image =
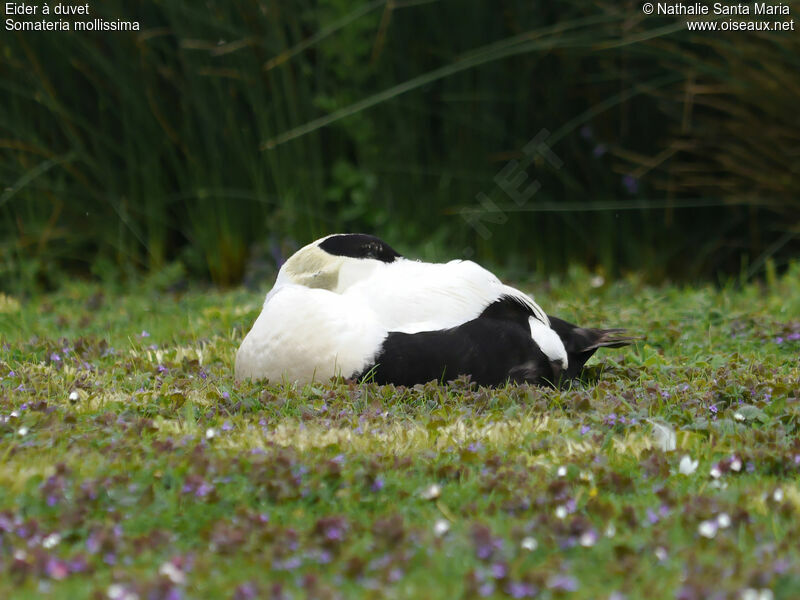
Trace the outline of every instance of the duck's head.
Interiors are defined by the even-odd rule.
[[[340,292],[356,282],[369,276],[373,271],[402,257],[390,246],[375,236],[364,234],[333,234],[310,243],[294,253],[283,265],[279,271],[275,287],[286,284],[293,284],[311,288],[317,288]]]

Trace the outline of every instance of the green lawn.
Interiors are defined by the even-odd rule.
[[[631,348],[601,351],[589,364],[584,382],[562,391],[525,387],[474,389],[465,381],[406,389],[339,382],[300,388],[233,383],[232,366],[236,346],[259,311],[264,293],[194,290],[178,295],[149,288],[121,295],[76,283],[58,293],[29,301],[0,296],[0,598],[457,598],[461,597],[614,598],[800,598],[800,367],[800,264],[782,279],[743,288],[648,287],[634,278],[593,288],[586,273],[528,286],[548,312],[585,325],[626,327],[647,339]],[[694,473],[679,472],[683,456],[698,463]],[[667,448],[674,431],[678,449]]]

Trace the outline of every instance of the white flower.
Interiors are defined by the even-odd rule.
[[[565,477],[567,473],[567,468],[564,466],[560,466],[557,471],[558,478],[559,477]]]
[[[60,542],[61,538],[58,533],[52,533],[43,539],[42,546],[47,549],[50,549],[54,547]]]
[[[720,469],[719,469],[716,465],[711,468],[710,473],[711,477],[715,479],[719,479],[721,477],[722,473]]]
[[[606,537],[611,538],[613,538],[616,534],[616,529],[614,524],[613,523],[609,523],[606,528],[605,533]]]
[[[597,534],[593,531],[585,531],[581,536],[579,542],[581,546],[586,547],[590,547],[594,546],[597,540]]]
[[[698,533],[702,536],[709,539],[713,539],[716,535],[718,530],[718,526],[716,521],[709,521],[711,520],[701,522],[698,528]]]
[[[674,451],[677,446],[675,433],[669,426],[655,422],[655,421],[648,419],[648,420],[653,426],[653,438],[656,446],[665,452]]]
[[[728,514],[723,512],[717,516],[717,524],[721,530],[727,528],[731,525],[731,519]]]
[[[9,415],[10,418],[17,418],[19,415],[20,414],[16,411],[12,411]]]
[[[216,434],[216,431],[212,428],[208,428],[205,433],[205,435],[206,439],[210,439],[209,440],[214,438]]]
[[[138,595],[132,592],[129,592],[123,585],[117,584],[113,584],[108,587],[107,591],[107,595],[110,600],[138,600]]]
[[[782,502],[784,498],[784,494],[782,489],[781,488],[777,488],[773,493],[773,500],[778,503]]]
[[[69,399],[70,401],[75,402],[79,400],[79,395],[77,391],[72,391],[69,395]]]
[[[731,470],[735,472],[740,472],[742,467],[742,463],[740,459],[738,458],[733,458],[730,465]]]
[[[24,427],[20,427],[17,432],[19,434],[17,435],[23,436],[27,435],[29,433],[29,429],[27,427],[23,426]]]
[[[665,548],[664,548],[660,546],[656,548],[654,552],[658,560],[661,562],[665,561],[668,557],[668,554]]]
[[[520,546],[524,549],[533,552],[538,548],[538,543],[536,539],[529,536],[522,539]]]
[[[437,519],[434,524],[434,533],[437,537],[441,537],[447,534],[450,529],[450,525],[448,521],[444,519]]]
[[[734,419],[737,421],[741,421],[740,422],[745,420],[745,416],[741,413],[740,412],[736,412],[734,415]]]
[[[428,500],[433,500],[437,498],[441,495],[441,486],[435,483],[429,486],[421,492],[421,498]]]
[[[688,455],[684,455],[681,460],[679,466],[679,472],[684,475],[688,476],[694,473],[697,469],[699,464],[699,460],[694,460]]]
[[[159,569],[159,574],[160,574],[170,580],[173,584],[182,585],[186,580],[186,575],[171,562],[168,561],[163,563]]]
[[[567,509],[565,506],[561,505],[556,508],[555,512],[555,516],[559,519],[565,519],[568,513]]]
[[[759,590],[752,588],[747,588],[741,591],[741,600],[774,600],[774,594],[770,589],[766,588]]]

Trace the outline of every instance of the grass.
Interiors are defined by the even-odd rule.
[[[800,270],[796,264],[784,278],[742,287],[648,287],[633,277],[592,289],[584,272],[530,286],[547,310],[580,323],[627,327],[648,337],[634,348],[603,352],[591,362],[584,382],[561,391],[524,387],[476,389],[466,381],[404,389],[332,381],[299,389],[232,382],[234,349],[260,308],[261,293],[194,290],[178,295],[146,287],[119,295],[76,282],[56,294],[26,301],[0,296],[0,598],[254,598],[258,597],[377,598],[537,597],[542,598],[739,598],[745,589],[770,590],[777,599],[800,595],[800,484],[800,368]],[[679,473],[684,454],[699,463],[692,474]],[[677,449],[667,448],[673,431]]]

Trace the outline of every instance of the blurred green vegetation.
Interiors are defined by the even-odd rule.
[[[15,291],[57,287],[67,277],[92,275],[108,283],[166,271],[230,286],[269,270],[296,247],[332,231],[365,231],[377,234],[410,255],[431,258],[471,257],[513,273],[553,273],[577,262],[608,275],[639,269],[650,278],[753,277],[769,266],[780,270],[800,247],[800,112],[800,37],[797,32],[692,34],[674,18],[645,17],[636,2],[405,0],[353,1],[163,0],[132,4],[108,0],[91,6],[96,18],[139,20],[143,29],[136,34],[11,33],[0,38],[0,87],[3,97],[0,125],[0,288]],[[524,174],[541,186],[533,198],[517,203],[497,182]],[[525,146],[544,129],[555,160],[542,150],[525,153]],[[516,171],[504,170],[512,159],[520,163]],[[800,14],[800,2],[790,2],[794,14]]]

